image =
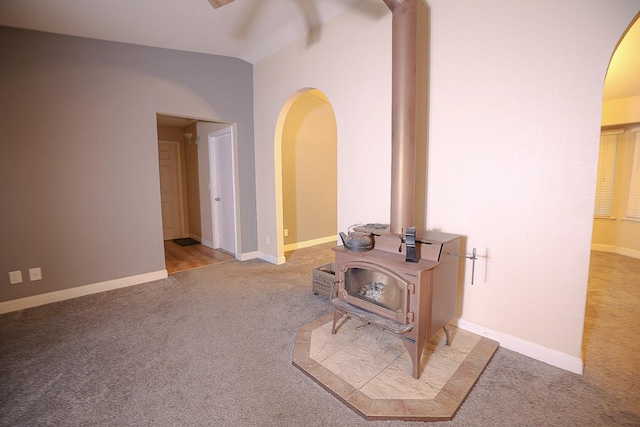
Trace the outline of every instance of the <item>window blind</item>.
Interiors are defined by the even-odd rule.
[[[600,148],[599,152],[596,191],[595,216],[611,216],[612,211],[614,184],[615,169],[617,145],[617,134],[608,134],[602,133],[600,140]]]
[[[626,218],[640,219],[640,130],[635,133],[635,137],[633,155],[633,161],[630,179],[629,192],[627,202]]]

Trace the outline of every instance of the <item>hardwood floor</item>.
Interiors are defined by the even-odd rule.
[[[170,240],[164,242],[166,268],[169,275],[177,272],[205,266],[227,261],[234,260],[234,256],[220,250],[212,249],[200,244],[185,246],[181,246]]]

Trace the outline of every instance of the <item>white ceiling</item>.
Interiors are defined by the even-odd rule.
[[[0,25],[89,38],[235,57],[253,64],[298,37],[320,29],[320,24],[359,0],[238,0],[217,9],[213,8],[207,0],[1,0],[0,5]]]
[[[0,0],[0,25],[82,37],[240,58],[252,64],[262,59],[297,37],[306,36],[309,44],[321,37],[321,23],[353,4],[364,12],[371,13],[382,8],[365,7],[382,0],[330,0],[238,0],[215,10],[207,0]],[[640,95],[640,19],[629,32],[618,48],[611,62],[605,86],[604,100]]]

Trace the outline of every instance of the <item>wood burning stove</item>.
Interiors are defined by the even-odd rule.
[[[419,378],[420,358],[426,343],[440,328],[444,328],[448,344],[449,338],[448,323],[455,317],[458,269],[458,259],[455,255],[459,249],[459,236],[437,232],[417,232],[415,245],[420,247],[421,258],[416,262],[406,262],[406,245],[388,229],[368,228],[364,226],[357,230],[371,232],[375,239],[375,249],[365,252],[355,252],[342,247],[333,248],[336,255],[336,282],[331,302],[335,309],[332,333],[338,333],[337,323],[345,314],[397,334],[402,340],[412,360],[413,377]]]
[[[349,250],[348,246],[334,248],[337,279],[331,302],[335,309],[332,333],[337,333],[337,321],[344,315],[355,317],[397,334],[403,341],[412,361],[413,376],[418,379],[421,354],[428,339],[440,328],[444,328],[449,342],[448,324],[455,316],[460,241],[459,236],[437,232],[419,231],[415,228],[416,162],[417,98],[418,88],[417,84],[418,21],[426,25],[427,12],[421,0],[383,0],[393,13],[392,30],[392,67],[391,216],[389,225],[380,228],[376,223],[354,229],[374,236],[374,249],[365,251]]]

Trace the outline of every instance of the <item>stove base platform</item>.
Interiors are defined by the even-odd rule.
[[[389,333],[352,318],[345,317],[338,322],[339,334],[332,335],[333,313],[329,313],[299,328],[297,333],[293,359],[293,364],[357,413],[369,420],[446,421],[452,419],[497,349],[499,343],[451,326],[451,346],[445,346],[446,337],[443,330],[433,336],[425,346],[421,359],[421,379],[413,379],[411,358],[404,347],[401,340]]]

